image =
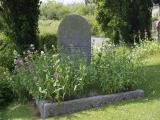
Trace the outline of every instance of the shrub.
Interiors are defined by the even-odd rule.
[[[36,50],[34,53],[32,48],[24,54],[25,58],[24,58],[16,53],[17,59],[15,59],[16,68],[12,77],[11,84],[14,91],[18,96],[20,98],[26,99],[30,98],[37,99],[47,99],[55,101],[61,101],[68,100],[90,95],[90,93],[95,92],[101,94],[113,93],[131,90],[135,89],[139,83],[143,81],[143,77],[142,60],[140,57],[135,57],[133,52],[127,48],[124,47],[116,48],[111,51],[106,50],[104,45],[103,49],[100,49],[101,51],[93,53],[91,65],[87,65],[84,59],[76,59],[76,63],[72,56],[68,57],[62,54],[50,54],[50,52],[43,52],[42,50],[40,55]]]
[[[125,43],[134,45],[134,42],[139,42],[139,38],[144,38],[146,32],[148,35],[148,37],[151,37],[151,31],[150,33],[151,27],[151,23],[152,23],[151,19],[152,15],[152,11],[150,10],[153,7],[152,0],[143,0],[139,1],[139,0],[130,1],[122,0],[118,2],[117,1],[109,0],[97,0],[96,3],[97,12],[96,17],[103,31],[105,32],[106,36],[110,36],[110,38],[115,38],[117,35],[120,36],[119,40],[125,41]]]
[[[8,75],[6,70],[4,69],[6,68],[0,67],[0,109],[3,107],[12,100],[13,96],[13,94],[11,90],[10,84],[8,78],[10,76],[6,76]]]
[[[73,14],[77,14],[83,16],[87,16],[94,15],[95,11],[95,6],[96,5],[92,4],[86,6],[85,4],[78,4],[64,5],[64,4],[53,1],[49,1],[46,3],[42,3],[40,10],[41,10],[41,18],[51,20],[59,20],[63,19],[66,15]]]
[[[8,36],[7,37],[4,33],[0,33],[0,66],[4,66],[2,67],[7,68],[10,70],[12,70],[14,67],[13,61],[14,59],[13,51],[15,48],[15,46]]]
[[[52,19],[57,20],[63,19],[62,18],[70,13],[70,11],[69,7],[66,6],[61,3],[58,3],[54,1],[49,1],[46,3],[42,4],[40,9],[41,11],[41,16],[42,16],[47,19],[52,20]]]
[[[71,15],[72,14],[77,14],[83,16],[93,16],[95,13],[95,9],[96,9],[94,4],[87,5],[87,7],[85,4],[79,3],[81,4],[75,4],[69,5]]]
[[[135,55],[140,57],[141,56],[143,58],[145,58],[149,56],[149,55],[153,55],[160,52],[160,46],[158,42],[156,41],[147,41],[146,39],[146,41],[139,43],[141,44],[136,44],[135,49],[134,47],[133,51],[135,54]]]
[[[143,63],[143,59],[139,58],[140,57],[135,57],[134,53],[127,48],[123,47],[113,48],[112,50],[106,49],[106,47],[103,48],[105,49],[101,49],[101,51],[97,52],[93,58],[93,65],[92,69],[95,70],[94,75],[91,76],[96,76],[96,80],[90,79],[91,80],[96,81],[100,84],[99,87],[100,91],[101,91],[104,93],[114,93],[123,91],[134,90],[140,82],[143,82],[143,68],[142,70]]]
[[[37,45],[37,36],[38,26],[39,10],[40,0],[10,0],[1,0],[0,8],[0,12],[2,13],[3,18],[9,29],[9,31],[8,32],[10,36],[15,43],[17,47],[17,49],[21,52],[29,47],[30,44],[34,44]]]
[[[57,49],[57,36],[54,34],[42,34],[44,35],[40,35],[39,40],[39,48],[40,50],[44,50],[44,48],[45,46],[47,50],[54,50],[51,48],[55,47],[53,48]]]
[[[103,33],[100,28],[96,19],[94,16],[88,16],[90,17],[86,17],[86,18],[88,21],[91,27],[91,29],[92,35],[96,36],[100,36],[104,34]]]
[[[56,101],[67,99],[74,97],[76,95],[81,94],[82,91],[83,93],[83,74],[85,74],[84,69],[85,71],[85,67],[83,64],[79,64],[75,66],[74,62],[67,63],[67,61],[71,61],[69,59],[67,60],[56,55],[52,55],[47,53],[41,52],[41,55],[35,52],[31,52],[29,51],[25,54],[28,56],[23,59],[19,57],[15,60],[16,67],[15,69],[15,73],[12,78],[11,83],[13,90],[17,95],[17,96],[23,100],[27,99],[31,96],[35,99],[50,99]],[[76,72],[78,74],[73,74]]]

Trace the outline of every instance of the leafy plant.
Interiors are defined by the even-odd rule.
[[[134,45],[134,41],[135,42],[139,43],[140,39],[139,38],[143,39],[144,37],[145,39],[145,33],[147,33],[148,37],[151,37],[151,32],[150,34],[151,26],[151,10],[153,6],[152,1],[150,0],[130,0],[132,1],[121,0],[117,2],[118,1],[108,0],[96,0],[97,12],[97,13],[96,17],[102,29],[105,33],[105,34],[111,38],[115,41],[119,41],[114,43],[119,43],[120,39],[122,42],[122,40],[126,42],[125,43]]]
[[[40,6],[41,16],[40,18],[42,19],[53,20],[60,20],[64,18],[66,16],[70,14],[77,14],[83,16],[93,16],[95,12],[95,6],[96,5],[92,4],[86,6],[85,4],[78,3],[80,4],[75,4],[67,5],[60,3],[59,3],[55,1],[49,1],[46,3],[42,3],[41,8]]]
[[[6,24],[9,29],[8,33],[10,37],[15,43],[17,47],[17,49],[21,52],[29,47],[30,44],[35,44],[36,47],[37,45],[37,39],[38,25],[39,11],[40,1],[38,0],[8,0],[0,0],[0,11],[3,18]]]
[[[91,27],[91,31],[93,36],[103,35],[103,32],[102,32],[98,23],[95,17],[93,16],[88,16],[90,17],[86,17],[86,18],[88,21]]]
[[[44,50],[44,48],[45,46],[47,50],[53,50],[52,47],[53,49],[53,45],[56,50],[57,46],[57,36],[54,34],[43,34],[39,36],[39,48],[40,50]],[[52,51],[54,52],[56,51]]]
[[[55,20],[59,20],[63,18],[64,18],[64,16],[68,15],[70,12],[69,6],[68,8],[67,6],[62,4],[63,3],[58,3],[54,1],[49,1],[46,3],[42,3],[41,8],[40,6],[41,14],[41,18],[43,15],[43,18],[50,20],[54,19]]]
[[[24,59],[19,56],[15,51],[15,53],[17,57],[15,61],[16,66],[14,75],[12,77],[11,83],[13,90],[18,96],[20,98],[24,100],[27,98],[30,98],[31,95],[34,99],[49,99],[57,101],[62,100],[69,99],[79,94],[84,91],[83,86],[83,74],[85,74],[85,64],[76,64],[76,66],[72,60],[73,59],[66,59],[62,56],[52,55],[48,53],[44,53],[42,50],[40,56],[39,53],[35,52],[28,51],[28,52],[24,54],[25,58]],[[68,64],[68,61],[72,61],[70,62]],[[26,98],[22,98],[24,97],[24,94]]]
[[[103,94],[121,92],[135,89],[140,82],[143,82],[143,72],[142,65],[143,67],[141,56],[136,56],[134,49],[129,49],[125,47],[121,47],[115,48],[111,50],[106,49],[106,44],[97,52],[93,52],[92,57],[92,61],[90,65],[86,64],[85,59],[80,59],[80,58],[75,61],[74,56],[68,56],[61,54],[52,54],[46,51],[39,53],[38,51],[35,51],[33,46],[26,52],[21,56],[15,52],[15,63],[16,67],[14,73],[11,78],[11,84],[14,92],[17,94],[18,98],[25,100],[26,99],[47,99],[55,101],[63,101],[91,95],[93,93]]]
[[[0,33],[0,66],[4,67],[5,68],[9,68],[7,69],[12,70],[14,68],[14,64],[13,63],[14,59],[13,50],[15,49],[15,45],[14,44],[10,39],[10,38],[3,33]]]
[[[6,105],[8,104],[6,103],[8,103],[13,99],[14,95],[13,96],[12,90],[10,86],[9,80],[7,79],[9,79],[8,72],[5,68],[1,67],[0,68],[0,109]]]

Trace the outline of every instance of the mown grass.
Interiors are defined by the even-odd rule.
[[[69,115],[68,115],[46,119],[47,120],[160,120],[160,69],[160,54],[158,54],[153,56],[149,56],[147,60],[147,63],[144,68],[145,70],[145,79],[146,81],[141,85],[138,87],[145,90],[145,98],[140,100],[131,100],[127,101],[119,102],[99,108],[97,108]],[[40,116],[39,118],[38,115],[35,115],[36,112],[30,107],[28,107],[28,105],[15,104],[15,103],[9,106],[4,110],[2,112],[2,116],[4,120],[8,120],[6,119],[13,120],[40,120]]]

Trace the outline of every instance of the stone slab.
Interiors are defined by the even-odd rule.
[[[144,91],[142,90],[137,90],[133,91],[125,92],[121,93],[105,95],[101,95],[92,97],[78,99],[64,102],[58,103],[53,103],[50,101],[36,101],[36,103],[38,110],[39,111],[42,118],[51,117],[59,115],[67,114],[76,112],[84,110],[91,108],[98,107],[100,107],[104,105],[113,103],[114,102],[126,100],[142,98],[144,97]]]

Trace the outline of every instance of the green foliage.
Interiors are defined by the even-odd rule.
[[[56,20],[60,20],[66,16],[66,15],[73,14],[77,14],[83,16],[85,16],[94,15],[95,11],[95,5],[93,4],[91,4],[87,6],[84,4],[80,4],[64,5],[64,4],[53,1],[49,1],[46,3],[42,3],[40,10],[41,10],[41,19]]]
[[[40,34],[39,41],[39,48],[40,50],[44,50],[44,46],[47,50],[52,50],[53,46],[56,50],[57,46],[57,36],[54,34],[42,34],[41,36]]]
[[[90,17],[86,17],[86,18],[88,21],[91,27],[91,29],[92,35],[96,36],[97,35],[102,35],[103,34],[97,21],[95,17],[93,16],[88,16]]]
[[[58,3],[54,1],[48,1],[47,3],[43,3],[40,9],[41,11],[41,16],[42,16],[47,19],[51,19],[58,20],[62,19],[62,18],[70,13],[70,12],[67,6],[63,5],[62,3]]]
[[[121,37],[121,39],[119,36],[119,40],[123,40],[128,44],[134,44],[134,40],[135,42],[139,42],[139,35],[142,40],[145,36],[145,32],[147,32],[148,37],[150,37],[151,23],[151,12],[152,4],[151,0],[133,0],[131,1],[121,0],[117,2],[118,1],[108,0],[104,1],[102,0],[98,0],[96,1],[97,9],[97,19],[103,31],[109,36],[113,39],[118,38],[113,36],[117,35],[118,34],[114,34],[118,32]]]
[[[13,61],[14,59],[13,50],[15,49],[15,45],[13,43],[10,39],[10,38],[5,35],[4,33],[0,33],[0,66],[3,66],[5,68],[9,68],[7,69],[12,70],[14,67]]]
[[[85,5],[88,5],[94,3],[95,0],[83,0],[85,1]]]
[[[9,29],[9,34],[12,40],[16,43],[17,47],[18,50],[21,51],[29,47],[30,44],[34,44],[37,45],[37,37],[38,25],[39,11],[39,7],[40,3],[39,0],[0,0],[1,3],[0,10],[4,20],[6,23]]]
[[[51,34],[49,35],[54,34],[52,35],[57,34],[58,28],[59,25],[61,21],[55,20],[39,20],[39,25],[40,37],[42,34],[42,36],[47,34]],[[86,19],[89,23],[91,27],[91,29],[92,35],[96,36],[96,35],[98,36],[103,35],[103,32],[102,32],[98,23],[94,16],[85,16]]]
[[[114,93],[123,91],[127,91],[135,89],[139,83],[143,81],[143,72],[142,65],[143,67],[142,59],[139,58],[141,57],[135,57],[135,53],[131,50],[125,47],[111,48],[106,49],[108,46],[109,45],[105,46],[97,52],[93,58],[93,62],[91,70],[95,71],[94,72],[94,75],[92,75],[89,82],[90,84],[94,83],[95,80],[96,82],[96,84],[94,84],[93,89],[95,85],[98,85],[99,91],[103,91],[103,93]],[[138,80],[142,79],[141,80],[141,81]]]
[[[105,46],[98,52],[94,52],[92,56],[92,61],[90,65],[87,65],[84,59],[76,59],[76,63],[72,56],[68,57],[62,54],[58,54],[54,55],[49,52],[43,52],[42,50],[40,55],[37,51],[33,53],[33,48],[28,51],[24,54],[25,58],[19,55],[15,52],[16,57],[15,61],[16,67],[14,73],[11,78],[11,83],[13,90],[17,95],[21,99],[28,99],[33,97],[33,99],[49,99],[55,101],[61,101],[73,99],[78,98],[84,96],[88,96],[92,93],[95,92],[99,94],[106,94],[131,90],[136,88],[139,83],[143,81],[143,76],[142,61],[139,56],[135,57],[135,52],[124,47],[111,50],[106,49],[107,46]]]
[[[10,77],[8,76],[7,76],[5,68],[4,68],[0,66],[0,109],[3,107],[12,100],[13,96],[13,94],[10,87],[10,84],[7,77]]]
[[[80,94],[81,91],[82,93],[83,87],[83,79],[85,72],[84,73],[85,67],[83,64],[79,64],[75,66],[74,62],[67,63],[68,60],[64,59],[59,56],[53,55],[47,53],[41,52],[41,55],[35,52],[29,52],[28,50],[28,55],[24,60],[19,58],[15,61],[16,65],[15,73],[13,76],[13,80],[11,80],[11,84],[15,93],[19,96],[18,97],[24,100],[25,98],[23,97],[29,98],[29,96],[31,96],[35,99],[50,99],[56,101],[67,99],[69,99],[76,95]],[[77,74],[74,73],[76,72]]]
[[[56,34],[57,32],[58,27],[61,19],[62,19],[66,16],[70,14],[75,14],[83,16],[88,20],[91,26],[93,36],[94,35],[101,35],[102,33],[99,26],[97,21],[96,20],[94,16],[95,12],[95,5],[93,4],[88,5],[82,4],[78,3],[80,4],[64,5],[64,4],[53,1],[49,1],[46,3],[42,3],[40,10],[41,10],[41,14],[40,18],[39,23],[40,34]]]
[[[83,16],[93,16],[95,13],[95,6],[96,5],[92,4],[86,6],[85,4],[72,4],[74,5],[69,5],[71,15],[72,14],[77,14]]]
[[[103,107],[100,108],[87,110],[80,112],[74,114],[57,117],[49,118],[45,120],[49,120],[53,119],[64,120],[91,120],[89,119],[96,120],[117,120],[117,118],[120,120],[131,120],[129,119],[136,120],[145,120],[150,118],[156,120],[160,119],[160,109],[156,109],[160,106],[160,79],[159,68],[160,70],[160,55],[159,53],[157,54],[152,56],[148,55],[147,59],[148,63],[144,65],[145,73],[145,80],[146,80],[142,85],[138,86],[145,91],[145,97],[144,99],[132,100],[120,102],[111,104],[113,105],[107,105]],[[33,111],[29,109],[28,108],[28,104],[26,105],[22,105],[18,103],[16,103],[9,105],[6,109],[2,111],[2,118],[6,120],[8,119],[12,119],[14,120],[18,118],[19,119],[24,119],[35,120],[40,119],[37,115],[33,115]],[[79,117],[74,117],[77,116]]]
[[[159,53],[160,51],[160,46],[158,42],[154,41],[143,41],[145,42],[140,42],[140,44],[136,44],[136,45],[133,52],[134,52],[135,55],[140,57],[143,58],[143,59],[148,57],[148,55],[154,55]]]
[[[7,31],[7,27],[2,16],[1,17],[1,12],[0,15],[0,32]]]
[[[54,20],[39,20],[39,29],[40,35],[47,34],[57,34],[58,27],[60,23],[60,21]]]
[[[144,84],[140,85],[139,88],[144,90],[145,92],[145,97],[144,99],[132,100],[117,102],[110,105],[106,105],[106,106],[100,108],[87,110],[80,112],[74,114],[57,117],[49,118],[45,120],[48,120],[54,119],[63,120],[91,120],[89,119],[96,120],[117,120],[117,118],[120,120],[131,120],[129,119],[138,120],[145,120],[149,118],[156,120],[160,119],[160,109],[158,109],[160,105],[160,86],[160,76],[159,72],[160,66],[160,55],[159,53],[157,54],[152,56],[148,55],[147,59],[147,63],[144,67],[145,71],[145,80]],[[35,120],[40,118],[36,115],[33,115],[33,111],[29,109],[28,108],[28,104],[22,105],[16,102],[9,105],[6,109],[2,111],[2,118],[5,120],[9,119],[13,120],[18,118],[19,119],[24,119]],[[75,119],[75,116],[79,116],[77,117]]]

